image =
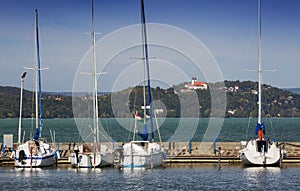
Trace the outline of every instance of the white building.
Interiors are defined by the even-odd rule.
[[[197,81],[195,77],[193,77],[191,83],[192,84],[187,84],[186,83],[185,88],[190,89],[197,90],[195,89],[207,90],[208,87],[206,82],[201,82]]]

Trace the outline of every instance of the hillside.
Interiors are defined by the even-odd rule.
[[[249,81],[239,82],[241,81],[225,81],[225,86],[221,91],[226,91],[227,100],[226,117],[257,117],[257,83]],[[300,117],[300,95],[291,92],[267,85],[263,85],[263,114],[267,117]],[[163,113],[168,117],[181,117],[181,103],[189,103],[190,100],[179,99],[180,93],[190,93],[184,89],[185,82],[168,89],[152,88],[152,94],[153,100],[159,100],[164,107]],[[73,118],[72,101],[72,97],[64,94],[56,93],[45,93],[43,96],[43,116],[46,118]],[[13,118],[18,117],[19,111],[20,89],[15,87],[0,87],[0,118]],[[119,110],[117,116],[122,116],[124,117],[133,116],[136,110],[142,115],[141,106],[143,101],[142,92],[142,87],[137,87],[114,93],[113,96],[125,94],[129,94],[129,100],[120,100],[119,103],[114,103],[116,108],[120,108],[125,103],[129,108],[130,112]],[[200,117],[209,117],[211,112],[211,108],[210,91],[209,90],[191,90],[197,93],[198,97],[200,112]],[[99,96],[99,117],[114,117],[111,106],[111,94],[107,93]],[[33,92],[25,90],[23,96],[23,117],[29,118],[34,115]],[[195,106],[187,104],[185,110],[193,113]],[[90,97],[81,95],[74,98],[80,100],[90,100]],[[214,84],[208,84],[209,87],[214,87]],[[190,113],[185,113],[187,117]]]
[[[262,103],[263,115],[267,117],[300,117],[300,95],[274,87],[264,84],[262,88]],[[233,111],[234,114],[227,113],[228,116],[241,117],[257,117],[257,102],[258,100],[257,95],[257,91],[258,83],[248,81],[242,82],[236,81],[234,82],[225,82],[226,86],[229,87],[238,86],[239,88],[237,91],[227,92],[227,107],[228,111]]]
[[[66,118],[73,117],[72,106],[72,97],[68,96],[55,95],[47,94],[42,94],[43,106],[43,116],[46,118]],[[15,87],[6,87],[0,86],[0,118],[14,118],[19,117],[20,91],[20,89]],[[24,118],[30,118],[35,115],[34,92],[29,91],[24,89],[23,96],[23,110],[22,114]]]
[[[285,89],[284,90],[297,94],[300,94],[300,88],[287,88]]]

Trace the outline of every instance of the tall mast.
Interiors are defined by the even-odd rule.
[[[25,71],[24,71],[21,76],[21,85],[20,100],[20,108],[19,121],[18,136],[18,142],[20,145],[21,141],[21,128],[22,124],[21,126],[22,118],[22,111],[23,95],[24,79],[26,76],[27,72]]]
[[[143,78],[144,76],[143,85],[143,97],[144,111],[143,109],[144,115],[144,125],[145,127],[147,122],[146,119],[146,114],[147,116],[146,109],[147,104],[146,99],[146,65],[145,61],[146,59],[144,47],[145,43],[144,40],[145,42],[144,35],[145,37],[144,30],[144,22],[146,22],[142,19],[146,19],[144,17],[144,11],[143,0],[141,0],[141,14],[142,30],[142,46],[143,44],[142,58],[144,62],[143,65]]]
[[[150,108],[149,111],[150,118],[150,122],[151,136],[153,140],[154,138],[153,120],[152,117],[152,102],[151,93],[150,74],[149,62],[148,49],[147,41],[146,24],[144,6],[144,2],[145,1],[141,0],[141,15],[142,29],[142,33],[143,51],[143,57],[145,62],[146,72],[143,73],[146,73],[147,71],[147,76],[148,94],[148,103]],[[144,93],[144,124],[146,123],[146,114],[145,116],[146,110],[146,101],[145,94],[146,93]],[[144,89],[145,88],[145,85],[144,85]],[[144,90],[144,91],[145,92],[145,89]]]
[[[98,142],[99,140],[99,132],[98,134],[99,129],[98,124],[99,126],[98,111],[98,102],[97,77],[96,57],[95,37],[94,22],[94,0],[92,0],[92,30],[91,34],[92,36],[93,54],[93,86],[94,84],[93,91],[93,105],[94,123],[94,134],[95,132],[94,138],[94,142]]]
[[[40,139],[42,136],[42,125],[43,127],[42,118],[42,101],[41,82],[41,66],[40,61],[39,42],[39,38],[38,19],[38,9],[35,10],[35,14],[36,36],[36,65],[35,69],[36,77],[35,91],[36,103],[35,101],[36,109],[36,127],[37,131],[38,129],[40,130],[39,135]],[[39,107],[39,117],[38,114],[38,105]]]
[[[258,0],[258,79],[259,77],[258,84],[258,124],[261,124],[262,122],[262,87],[262,66],[261,49],[261,0]]]

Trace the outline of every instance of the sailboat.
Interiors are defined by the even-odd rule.
[[[280,164],[281,158],[281,151],[275,144],[275,143],[268,139],[265,139],[264,135],[265,133],[265,126],[262,120],[262,70],[261,47],[261,2],[262,1],[258,0],[258,38],[258,73],[259,77],[258,86],[258,120],[255,131],[257,135],[256,139],[251,140],[247,143],[245,148],[239,151],[241,159],[244,165],[259,166],[276,166]]]
[[[92,74],[93,78],[93,117],[94,127],[93,131],[94,139],[94,143],[85,143],[78,146],[76,145],[72,154],[71,152],[70,158],[72,167],[85,168],[93,168],[106,166],[110,166],[113,164],[115,157],[115,152],[107,147],[106,145],[100,144],[98,143],[99,139],[98,134],[99,136],[99,130],[98,107],[97,79],[96,60],[96,52],[95,43],[94,20],[94,1],[92,0],[92,29],[91,36],[92,34],[93,54],[93,70]]]
[[[133,141],[130,142],[123,145],[123,151],[121,161],[121,167],[126,168],[151,168],[162,165],[165,157],[165,152],[163,148],[159,144],[154,142],[153,118],[152,105],[150,77],[149,66],[148,48],[147,44],[146,27],[145,15],[144,8],[144,4],[143,0],[141,0],[141,12],[142,32],[143,48],[144,72],[144,83],[143,90],[144,106],[142,106],[144,113],[143,132],[139,133],[137,130],[137,126],[135,124],[135,128],[133,136]],[[147,118],[146,120],[147,112],[147,108],[149,111],[149,120],[151,132],[151,141],[148,141]],[[149,106],[146,106],[146,72],[147,74],[147,82],[148,98],[148,102]],[[143,140],[135,140],[135,134],[138,134]],[[140,119],[141,117],[136,112],[135,119]]]
[[[23,144],[20,144],[14,152],[15,157],[14,159],[16,167],[42,167],[51,166],[55,164],[56,160],[59,156],[59,154],[56,150],[52,149],[50,145],[43,142],[42,139],[42,125],[43,127],[42,118],[42,112],[41,77],[40,57],[39,48],[39,41],[38,18],[38,11],[36,8],[35,13],[35,23],[36,29],[35,33],[36,39],[36,65],[34,69],[35,71],[35,105],[36,129],[33,140],[28,141]]]

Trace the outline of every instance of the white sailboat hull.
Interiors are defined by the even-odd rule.
[[[123,156],[121,160],[121,167],[126,168],[151,168],[155,167],[160,166],[163,164],[163,160],[165,159],[165,153],[164,151],[159,144],[155,143],[151,143],[148,141],[133,141],[129,143],[126,143],[123,147]]]
[[[14,150],[15,164],[16,167],[45,167],[54,165],[56,163],[56,159],[59,158],[59,153],[50,147],[50,145],[38,140],[38,137],[41,137],[42,133],[39,134],[39,130],[42,132],[42,104],[41,99],[42,101],[41,90],[41,77],[40,70],[41,72],[40,63],[39,49],[38,26],[38,11],[36,8],[35,13],[35,20],[36,34],[35,33],[36,40],[36,64],[34,69],[35,71],[35,112],[36,132],[34,136],[34,141],[30,140],[23,144],[20,144],[15,152]],[[19,143],[20,143],[21,131],[21,107],[20,105],[19,134]],[[24,72],[21,78],[25,78]],[[40,109],[37,108],[40,107]]]
[[[262,69],[261,46],[261,8],[261,2],[262,1],[258,0],[258,119],[255,131],[259,139],[249,141],[244,149],[240,151],[240,157],[244,165],[248,165],[263,166],[276,166],[280,165],[282,155],[282,151],[273,143],[268,140],[264,140],[265,128],[262,119]]]
[[[41,141],[36,142],[32,141],[27,141],[26,143],[19,145],[16,151],[15,152],[15,159],[14,157],[16,167],[42,167],[53,166],[56,162],[57,158],[59,158],[59,154],[54,150],[52,148],[51,149],[49,144],[46,144]]]
[[[259,141],[261,140],[252,140],[247,143],[246,147],[242,150],[240,150],[240,157],[244,165],[251,166],[279,166],[281,158],[281,152],[280,150],[275,144],[265,140]]]
[[[83,149],[84,145],[80,145],[79,148],[80,151],[77,155],[76,152],[71,153],[70,158],[70,160],[72,167],[81,168],[89,168],[98,167],[111,166],[114,164],[115,154],[113,150],[109,150],[107,146],[103,145],[101,145],[101,151],[93,152],[92,152],[90,148],[88,151],[84,151]]]

